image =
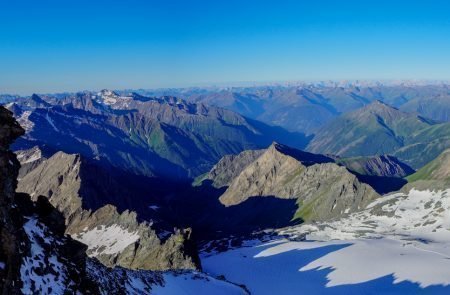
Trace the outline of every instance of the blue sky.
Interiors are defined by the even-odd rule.
[[[245,81],[318,80],[335,79],[450,79],[450,1],[283,1],[234,1],[172,1],[168,0],[152,1],[125,0],[121,1],[67,0],[32,0],[12,1],[0,0],[0,93],[18,93],[23,94],[108,88],[112,89],[174,87]]]

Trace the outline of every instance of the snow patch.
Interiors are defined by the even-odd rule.
[[[52,127],[56,132],[59,132],[59,130],[55,125],[53,121],[50,117],[48,113],[47,113],[45,117],[45,118],[47,121]]]
[[[40,149],[38,148],[33,148],[31,153],[27,153],[26,151],[18,151],[16,152],[17,158],[21,164],[24,164],[33,162],[38,160],[41,159],[42,155],[42,153]]]
[[[22,113],[20,117],[17,118],[18,123],[19,123],[24,130],[28,133],[33,130],[34,124],[29,118],[30,114],[31,116],[31,111],[26,111]]]
[[[135,242],[140,238],[139,234],[136,232],[131,232],[117,225],[107,226],[102,225],[90,230],[82,232],[71,237],[87,245],[89,250],[87,252],[89,256],[97,256],[101,254],[114,254],[119,253],[125,249],[126,247]]]

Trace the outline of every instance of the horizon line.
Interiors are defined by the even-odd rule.
[[[13,93],[4,93],[0,92],[0,96],[9,96],[28,97],[34,94],[39,95],[56,95],[67,94],[86,93],[99,92],[105,89],[111,90],[116,92],[139,91],[153,91],[176,90],[204,89],[227,88],[232,88],[269,87],[274,87],[279,86],[284,87],[307,86],[340,87],[359,87],[382,86],[398,86],[406,84],[413,86],[450,85],[450,79],[301,79],[297,80],[278,80],[256,81],[241,81],[219,82],[207,82],[193,83],[189,85],[181,86],[152,87],[124,88],[116,89],[109,87],[95,89],[86,89],[71,91],[32,92],[27,94]]]

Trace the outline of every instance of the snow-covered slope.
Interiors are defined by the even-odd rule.
[[[86,262],[81,264],[77,261],[69,261],[67,255],[68,247],[73,247],[70,251],[78,251],[82,253],[82,248],[77,248],[72,245],[70,238],[64,238],[50,230],[37,216],[26,217],[27,221],[23,227],[30,242],[30,249],[28,254],[24,256],[20,268],[22,287],[20,291],[24,294],[123,294],[131,295],[154,294],[166,295],[177,294],[195,295],[200,294],[215,294],[234,295],[247,294],[246,289],[221,279],[215,278],[199,271],[169,271],[165,272],[138,270],[132,270],[120,267],[110,268],[106,267],[93,258],[86,258]]]
[[[366,210],[337,220],[297,226],[278,231],[278,238],[244,247],[232,249],[221,253],[202,253],[202,264],[205,270],[213,275],[223,275],[226,279],[238,284],[244,284],[252,294],[297,294],[300,290],[306,294],[415,294],[419,293],[436,294],[450,294],[450,190],[436,192],[411,190],[408,194],[399,193],[385,196],[371,203]]]
[[[420,239],[426,241],[441,241],[450,242],[450,189],[436,192],[428,191],[420,191],[413,189],[408,194],[398,193],[383,197],[375,201],[368,205],[366,210],[352,214],[345,218],[333,221],[301,226],[284,230],[280,233],[299,236],[304,234],[308,239],[319,240],[350,239],[361,238],[375,238],[390,237],[395,238],[408,237],[408,239]]]

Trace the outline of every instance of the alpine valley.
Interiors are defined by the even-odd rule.
[[[17,95],[0,95],[0,287],[3,294],[324,294],[450,294],[450,84],[421,82],[352,82],[289,83],[242,87],[222,87],[85,91],[76,93]]]

